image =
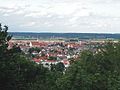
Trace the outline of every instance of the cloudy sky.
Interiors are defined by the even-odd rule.
[[[0,23],[7,24],[9,27],[9,31],[12,32],[62,32],[89,33],[120,33],[120,0],[0,0]]]

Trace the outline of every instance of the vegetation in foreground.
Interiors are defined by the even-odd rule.
[[[98,48],[97,52],[85,51],[81,53],[81,58],[75,62],[71,64],[71,66],[66,70],[64,74],[63,73],[63,69],[61,69],[60,65],[52,68],[54,69],[49,70],[41,65],[39,63],[39,65],[33,62],[26,57],[22,52],[19,47],[15,46],[11,49],[8,49],[8,43],[11,38],[11,36],[9,36],[7,32],[8,28],[7,26],[2,27],[0,23],[0,90],[120,90],[120,43],[108,43],[102,47]]]

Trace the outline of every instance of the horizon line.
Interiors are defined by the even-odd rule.
[[[120,34],[120,33],[111,33],[107,32],[109,33],[99,32],[28,32],[30,31],[26,32],[20,32],[12,31],[8,31],[8,33],[56,33],[63,34],[61,33],[68,34],[73,34],[71,33],[80,34]]]

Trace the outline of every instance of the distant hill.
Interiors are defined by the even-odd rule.
[[[120,39],[120,34],[105,34],[91,33],[30,33],[16,32],[9,32],[10,35],[13,35],[14,38],[29,38],[33,39],[36,38],[41,39],[45,39],[49,38],[47,39],[52,38],[71,38],[86,39],[109,39],[107,38],[114,39]]]

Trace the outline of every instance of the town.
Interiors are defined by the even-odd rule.
[[[15,45],[19,46],[22,51],[27,55],[28,55],[31,60],[39,64],[43,64],[44,67],[50,68],[51,66],[51,64],[56,64],[60,62],[62,62],[66,68],[70,66],[71,60],[76,60],[80,57],[80,53],[84,50],[88,50],[95,51],[96,47],[98,47],[100,45],[105,45],[103,44],[107,41],[103,40],[78,40],[72,39],[70,40],[61,40],[63,41],[59,40],[55,41],[55,40],[50,41],[40,40],[11,40],[9,43],[9,47],[8,47],[9,49],[13,47]],[[118,41],[113,41],[116,42]]]

